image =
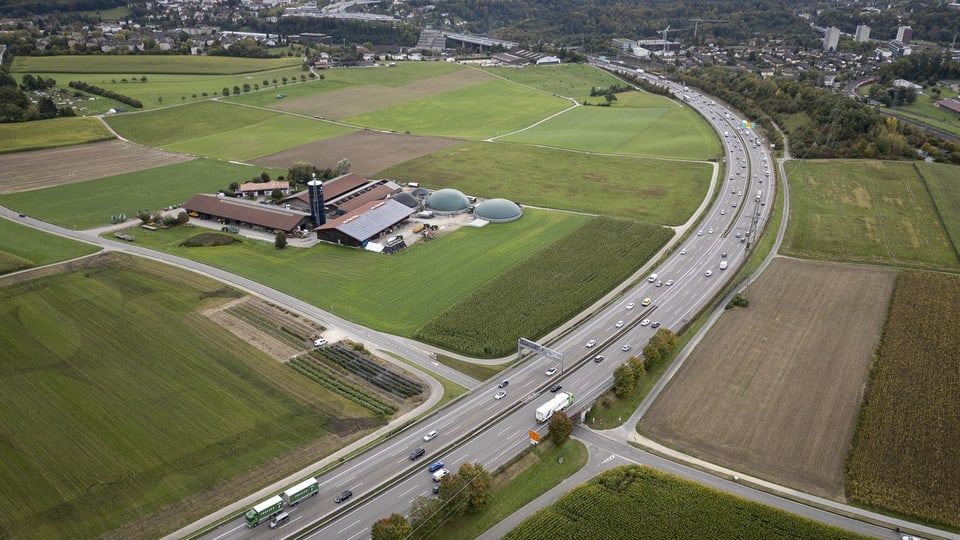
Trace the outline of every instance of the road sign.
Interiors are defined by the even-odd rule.
[[[529,436],[531,441],[531,444],[538,444],[540,440],[540,436],[538,432],[534,430],[530,430],[529,432]]]

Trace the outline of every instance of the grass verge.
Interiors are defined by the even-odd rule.
[[[99,247],[54,235],[49,234],[5,219],[0,219],[0,236],[3,240],[0,250],[0,275],[15,271],[49,264],[87,255],[99,251]]]
[[[495,376],[512,363],[509,361],[503,364],[493,365],[480,364],[462,360],[443,354],[437,354],[435,359],[439,362],[479,381],[485,381]]]

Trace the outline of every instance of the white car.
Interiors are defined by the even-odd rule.
[[[665,283],[666,286],[671,286],[674,282],[674,280],[667,280]]]
[[[725,211],[726,213],[725,209],[722,209],[720,212],[721,215],[725,215]]]
[[[506,392],[502,390],[501,390],[497,392],[494,397],[495,400],[499,400],[506,396]]]
[[[713,276],[712,275],[712,270],[706,270],[705,275],[707,277]]]
[[[551,376],[557,373],[558,369],[556,367],[548,369],[545,373],[547,377],[548,376]]]
[[[697,236],[702,236],[703,232],[704,231],[700,230],[697,232]]]
[[[680,255],[686,255],[687,251],[688,250],[684,249],[680,251]]]
[[[708,234],[713,234],[713,229],[711,228],[709,229],[708,230]]]
[[[651,323],[650,319],[645,319],[640,322],[641,326],[647,326]]]
[[[424,441],[429,441],[433,439],[438,436],[438,431],[434,430],[431,431],[422,437]]]
[[[626,309],[629,310],[633,309],[635,307],[635,303],[633,302],[631,302],[626,305]]]
[[[623,351],[627,351],[631,350],[632,346],[629,344],[625,344],[627,345],[623,345],[622,348]]]
[[[588,348],[592,348],[596,343],[596,341],[592,339],[586,343],[586,347]]]
[[[622,328],[624,325],[624,321],[619,319],[615,325],[616,328]]]

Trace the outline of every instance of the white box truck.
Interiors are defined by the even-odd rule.
[[[538,422],[543,423],[549,420],[555,412],[565,410],[573,401],[573,394],[562,392],[552,398],[537,409],[535,415]]]

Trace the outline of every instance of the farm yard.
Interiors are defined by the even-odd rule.
[[[86,266],[75,263],[33,280],[3,278],[0,343],[9,354],[1,365],[0,435],[7,442],[0,451],[0,498],[5,502],[0,527],[12,537],[96,537],[110,530],[119,537],[156,537],[233,500],[238,492],[247,492],[334,451],[384,421],[337,393],[329,391],[240,341],[199,313],[240,297],[238,292],[200,276],[133,257],[113,254],[91,258]],[[68,442],[70,452],[56,451]],[[49,317],[51,309],[62,316]]]
[[[556,502],[527,518],[504,536],[504,540],[519,540],[551,538],[752,538],[777,539],[815,538],[826,539],[856,539],[860,536],[731,495],[643,466],[621,466],[604,472],[561,496]]]
[[[803,491],[838,500],[844,499],[844,464],[855,425],[872,356],[879,342],[895,277],[892,270],[778,258],[745,292],[750,307],[728,310],[706,336],[639,424],[637,431],[703,459]]]
[[[907,162],[816,160],[812,161],[791,161],[787,166],[790,182],[791,205],[790,220],[781,253],[800,257],[941,269],[960,269],[957,247],[952,241],[937,210],[937,204],[957,204],[956,192],[950,193],[954,200],[935,203],[915,165]]]
[[[878,507],[956,528],[960,527],[960,455],[957,451],[957,442],[960,438],[960,362],[957,323],[960,318],[960,279],[955,275],[904,270],[897,278],[885,327],[847,464],[846,479],[847,494],[852,501],[871,507]]]

